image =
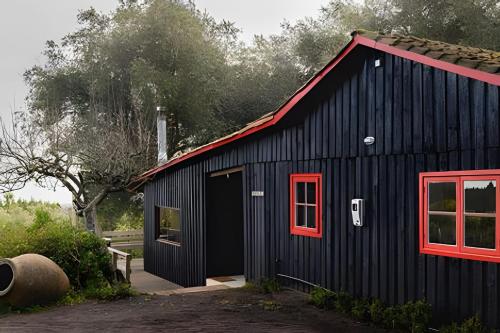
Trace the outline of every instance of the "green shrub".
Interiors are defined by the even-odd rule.
[[[351,313],[353,299],[351,295],[343,291],[342,291],[337,294],[337,296],[335,302],[335,309],[340,312],[345,313]]]
[[[107,250],[105,242],[97,236],[82,229],[74,226],[68,220],[58,221],[51,220],[43,211],[36,214],[35,221],[28,229],[28,243],[30,248],[30,252],[41,254],[51,259],[61,267],[68,276],[72,285],[78,289],[88,287],[106,281],[112,281],[112,275],[110,263],[111,258]]]
[[[373,299],[369,307],[369,315],[372,322],[387,328],[398,328],[407,330],[413,333],[421,333],[426,331],[432,315],[432,310],[430,305],[424,300],[420,300],[413,302],[409,302],[403,305],[399,305],[387,307],[379,299]]]
[[[123,251],[127,253],[132,255],[132,258],[136,259],[137,258],[144,258],[144,251],[141,247],[140,249],[124,249]]]
[[[430,305],[424,300],[419,300],[414,302],[409,302],[401,306],[400,307],[400,312],[398,322],[400,327],[405,328],[409,330],[413,333],[421,333],[426,331],[431,319],[432,315],[432,309]]]
[[[482,333],[495,332],[489,329],[483,325],[478,315],[470,318],[462,322],[460,325],[456,323],[452,323],[452,324],[441,328],[440,331],[442,333]]]
[[[402,325],[400,313],[400,308],[396,306],[392,307],[385,307],[382,313],[382,323],[383,327],[394,329],[395,328],[406,328],[403,323]]]
[[[336,294],[333,292],[323,288],[318,287],[314,288],[310,294],[310,302],[317,307],[325,309],[332,309],[335,307],[336,299]]]
[[[129,284],[121,283],[115,284],[107,284],[99,286],[93,286],[86,288],[83,292],[84,297],[90,299],[95,299],[99,300],[108,301],[116,300],[129,297],[136,296],[136,294],[131,288]]]
[[[254,282],[247,282],[243,288],[248,289],[246,290],[257,292],[269,294],[272,293],[280,292],[282,289],[281,285],[277,279],[269,279],[263,278],[256,283]]]
[[[272,293],[279,292],[282,290],[281,285],[277,279],[273,278],[274,279],[261,279],[259,283],[260,289],[261,287],[262,292],[267,293]]]
[[[373,323],[378,324],[382,324],[384,320],[384,313],[385,307],[381,300],[377,299],[374,299],[371,303],[369,309],[370,318]]]
[[[93,234],[86,231],[81,227],[72,225],[69,217],[59,213],[52,205],[44,205],[36,203],[31,205],[27,204],[23,208],[17,204],[9,203],[8,210],[4,207],[0,207],[0,257],[13,257],[27,253],[36,253],[50,258],[62,268],[68,276],[73,287],[79,289],[105,282],[113,281],[110,263],[111,259],[103,240]],[[14,212],[19,213],[23,212],[31,216],[31,221],[22,220],[4,221],[4,214],[11,214]]]
[[[369,319],[370,315],[370,302],[366,299],[355,299],[352,304],[352,308],[351,313],[354,318],[364,321]]]

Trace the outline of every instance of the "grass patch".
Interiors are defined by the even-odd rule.
[[[271,300],[263,300],[259,302],[259,303],[262,308],[267,311],[277,311],[281,309],[282,307],[282,305],[275,301]]]
[[[282,287],[278,280],[276,279],[261,279],[258,283],[248,282],[247,282],[243,288],[248,290],[251,291],[268,294],[275,293],[282,291]]]
[[[142,249],[124,249],[124,252],[131,254],[133,259],[144,258],[144,250]]]
[[[12,313],[34,313],[43,311],[58,306],[71,306],[81,304],[89,300],[108,301],[113,301],[126,298],[138,296],[139,294],[130,287],[130,285],[122,283],[118,283],[116,284],[110,284],[97,287],[90,287],[83,290],[71,290],[62,298],[56,303],[45,306],[36,306],[21,308],[14,308],[5,303],[0,302],[0,315],[4,315]]]

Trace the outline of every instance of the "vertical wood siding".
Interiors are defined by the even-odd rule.
[[[256,280],[279,273],[299,278],[335,290],[344,290],[356,296],[377,297],[390,304],[425,298],[432,304],[437,318],[444,321],[461,319],[479,312],[489,325],[499,327],[500,272],[498,264],[418,254],[418,172],[430,171],[500,168],[499,88],[393,56],[367,49],[362,66],[342,68],[345,79],[336,82],[325,80],[328,85],[319,99],[308,104],[304,120],[295,125],[254,137],[241,143],[226,146],[205,158],[188,162],[161,175],[145,186],[145,269],[186,287],[205,284],[205,199],[205,178],[208,172],[244,165],[245,273],[247,279]],[[289,173],[323,173],[323,235],[321,239],[289,235]],[[181,208],[182,246],[178,247],[158,242],[154,239],[154,204]],[[353,228],[350,213],[350,200],[355,197],[366,198],[366,227]],[[362,142],[365,136],[375,136],[375,144],[367,147]],[[264,191],[265,197],[251,197],[251,190]],[[374,58],[382,58],[383,67],[374,68]]]

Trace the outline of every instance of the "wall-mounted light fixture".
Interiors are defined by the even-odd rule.
[[[364,139],[365,146],[366,145],[368,146],[374,144],[375,142],[375,138],[370,136],[366,137]]]

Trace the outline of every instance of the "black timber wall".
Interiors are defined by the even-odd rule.
[[[499,264],[418,254],[418,172],[500,168],[499,115],[499,87],[490,85],[365,48],[359,48],[359,60],[346,58],[336,72],[326,78],[306,102],[299,104],[291,112],[297,119],[284,119],[285,127],[255,135],[239,143],[228,145],[199,159],[194,159],[159,175],[145,187],[145,270],[185,286],[203,285],[205,281],[204,240],[204,205],[205,177],[207,173],[236,166],[244,166],[245,274],[250,281],[280,273],[303,279],[334,290],[345,290],[356,296],[377,297],[390,304],[425,298],[433,305],[436,317],[443,321],[456,320],[479,313],[490,326],[499,326],[500,270]],[[323,238],[319,239],[289,235],[289,174],[296,172],[321,172],[323,176]],[[154,204],[181,208],[183,243],[180,248],[154,241]],[[353,228],[348,204],[354,196],[367,199],[366,227]],[[365,136],[374,136],[377,142],[368,148],[362,143]],[[251,190],[264,190],[265,197],[251,197]],[[382,58],[383,66],[377,68],[373,66],[375,58]]]

